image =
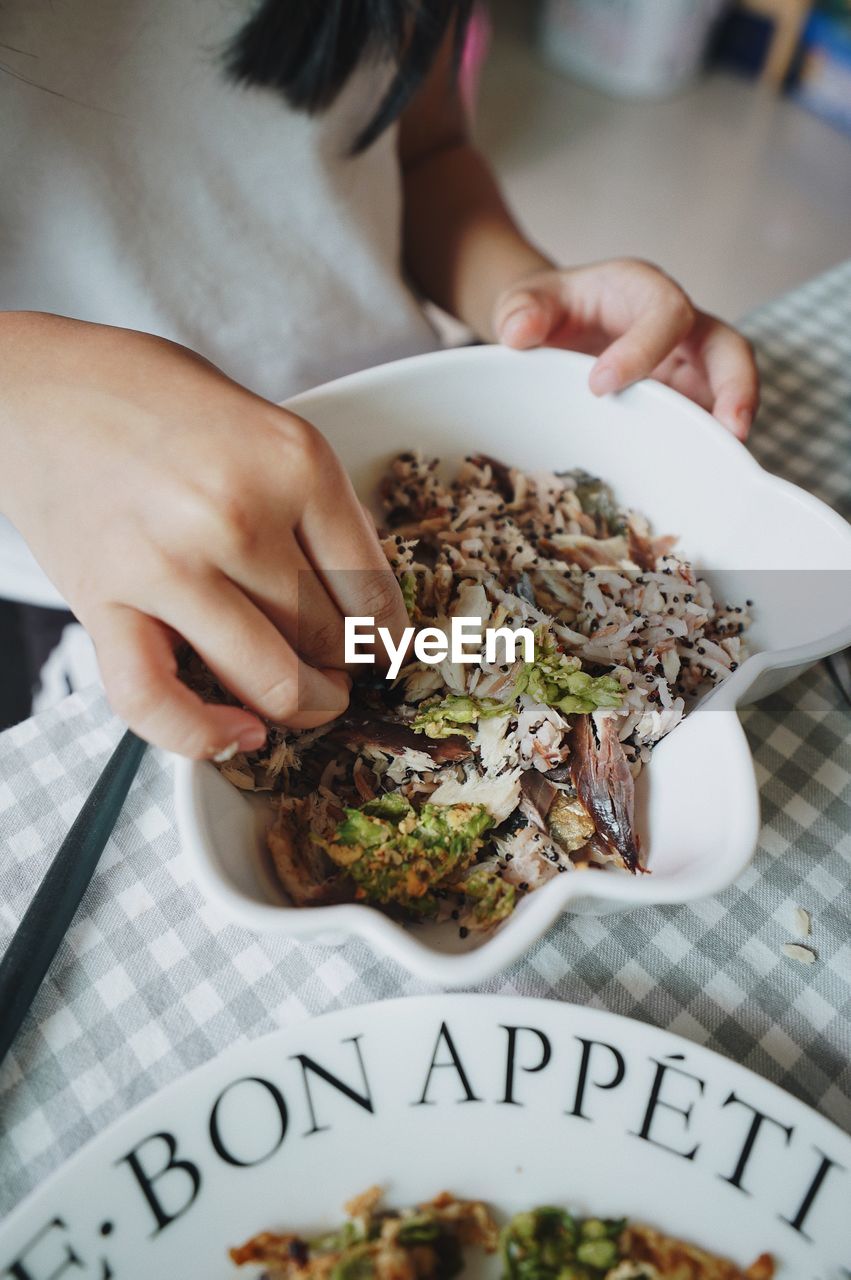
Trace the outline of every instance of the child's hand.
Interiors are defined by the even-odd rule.
[[[332,449],[311,425],[240,387],[187,349],[150,336],[51,316],[8,313],[0,319],[0,506],[23,533],[35,555],[95,641],[104,683],[114,708],[143,738],[190,757],[212,756],[228,748],[257,749],[266,737],[259,716],[240,707],[204,705],[177,677],[175,646],[187,640],[239,701],[273,721],[301,728],[324,723],[345,710],[350,683],[343,670],[343,614],[375,616],[399,639],[408,621],[403,600],[371,525]]]
[[[643,261],[624,259],[571,269],[540,271],[526,277],[498,297],[492,326],[499,341],[513,348],[523,349],[546,345],[599,355],[590,375],[590,388],[598,396],[619,390],[649,375],[673,387],[706,408],[741,440],[746,438],[758,404],[758,376],[751,348],[743,336],[719,320],[694,308],[684,291],[661,270]]]

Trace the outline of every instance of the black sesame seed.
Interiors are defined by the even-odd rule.
[[[464,939],[469,935],[469,929],[464,926],[459,927],[459,938]]]

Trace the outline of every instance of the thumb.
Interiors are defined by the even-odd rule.
[[[511,348],[526,349],[543,345],[553,330],[562,312],[562,304],[554,294],[547,289],[522,287],[506,292],[497,303],[494,320],[494,329],[497,341]]]

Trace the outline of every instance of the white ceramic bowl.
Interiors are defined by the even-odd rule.
[[[462,940],[450,926],[403,926],[361,903],[299,910],[288,906],[269,868],[263,839],[264,807],[229,785],[210,763],[175,760],[175,798],[180,837],[202,890],[224,915],[254,930],[325,942],[357,934],[416,974],[448,988],[478,983],[512,962],[564,912],[600,913],[648,904],[681,903],[719,892],[742,872],[755,851],[759,827],[758,795],[752,760],[735,707],[774,691],[821,657],[851,644],[851,527],[820,501],[760,468],[751,455],[705,412],[657,382],[645,382],[617,397],[598,400],[588,390],[589,357],[548,350],[522,354],[488,346],[417,357],[345,378],[296,398],[291,406],[321,429],[337,449],[365,502],[390,456],[416,446],[452,464],[476,449],[529,469],[583,468],[612,482],[619,499],[647,514],[657,532],[679,534],[682,551],[702,569],[723,599],[754,599],[756,620],[748,637],[753,655],[696,711],[659,745],[639,781],[637,821],[650,876],[588,870],[557,878],[527,898],[492,936]]]

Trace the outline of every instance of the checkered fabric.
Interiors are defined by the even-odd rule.
[[[851,868],[851,714],[822,666],[744,714],[762,791],[763,825],[758,856],[738,882],[719,897],[690,906],[647,909],[603,918],[563,918],[520,963],[481,989],[579,1002],[637,1017],[708,1045],[775,1081],[851,1130],[851,958],[847,922]],[[149,751],[84,902],[0,1075],[0,1212],[5,1212],[82,1143],[129,1107],[231,1044],[326,1010],[429,989],[359,941],[333,949],[257,937],[224,921],[205,902],[189,876],[174,832],[169,768],[163,757]],[[767,382],[754,447],[762,462],[848,511],[851,477],[851,263],[761,310],[746,327],[758,346]],[[0,739],[0,942],[10,938],[50,860],[122,731],[94,689],[12,729]],[[806,966],[785,957],[781,945],[795,939],[794,912],[799,905],[810,911],[816,963]]]
[[[753,313],[741,326],[756,346],[763,381],[762,408],[753,439],[753,452],[762,465],[815,494],[836,508],[846,519],[851,519],[851,260]]]

